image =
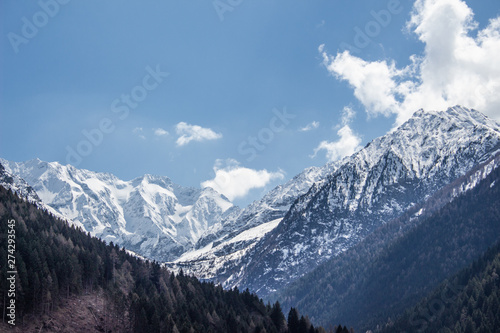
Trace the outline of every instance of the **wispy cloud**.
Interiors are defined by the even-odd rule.
[[[156,128],[158,129],[152,129],[154,130],[154,134],[157,136],[164,136],[169,134],[168,131],[165,130],[161,128]]]
[[[176,142],[178,146],[182,146],[186,145],[192,141],[202,142],[208,140],[214,140],[222,138],[222,134],[214,132],[211,128],[204,128],[200,126],[188,124],[184,122],[181,122],[176,125],[176,132],[179,136]]]
[[[144,140],[146,139],[146,138],[143,133],[143,128],[141,127],[137,127],[132,130],[133,134],[134,134],[140,138]]]
[[[341,118],[342,125],[346,125],[350,124],[354,117],[355,117],[356,113],[350,106],[346,106],[343,108],[342,115],[342,120]]]
[[[274,179],[284,179],[284,172],[280,171],[270,172],[265,169],[261,170],[257,170],[243,167],[236,160],[230,159],[225,161],[217,160],[214,166],[215,177],[213,179],[205,181],[201,183],[201,188],[210,187],[223,194],[231,201],[235,199],[245,197],[252,189],[263,188]]]
[[[300,128],[299,131],[306,132],[306,131],[310,131],[319,127],[320,123],[317,121],[313,121],[304,127]]]
[[[362,148],[360,145],[362,141],[359,135],[358,135],[350,128],[350,124],[356,113],[351,107],[347,106],[342,110],[341,125],[335,127],[338,129],[337,133],[339,140],[331,142],[324,140],[314,149],[314,154],[310,157],[315,158],[320,151],[325,150],[327,159],[330,161],[335,161],[351,155]]]
[[[474,13],[463,0],[416,0],[407,28],[416,35],[425,46],[423,54],[410,56],[411,64],[402,68],[397,68],[395,61],[367,61],[352,55],[347,51],[331,56],[324,51],[324,45],[320,46],[319,50],[323,57],[323,62],[328,71],[340,79],[346,81],[353,87],[355,96],[364,106],[369,115],[397,115],[396,126],[407,120],[417,110],[421,108],[432,110],[445,108],[458,104],[477,109],[500,121],[500,62],[495,61],[500,53],[500,17],[493,18],[483,30],[477,30],[478,24],[473,20]]]
[[[342,159],[343,157],[350,156],[361,148],[361,138],[353,132],[349,125],[345,125],[337,131],[337,135],[340,137],[339,140],[333,142],[323,141],[314,149],[314,153],[312,157],[316,157],[317,153],[322,150],[326,150],[326,156],[329,161],[336,161]]]

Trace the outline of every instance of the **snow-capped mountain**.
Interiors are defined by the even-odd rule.
[[[236,285],[242,288],[249,288],[263,296],[281,287],[358,242],[380,225],[399,215],[411,207],[427,198],[433,193],[464,174],[476,165],[490,158],[500,147],[500,125],[477,111],[457,106],[444,111],[419,111],[409,120],[394,131],[369,143],[365,148],[345,160],[324,182],[313,185],[306,194],[297,199],[278,226],[261,239],[240,261],[240,265],[231,268],[230,275],[224,283],[227,288]]]
[[[4,167],[3,183],[10,182],[12,188],[32,190],[31,196],[92,234],[125,247],[144,257],[164,262],[174,270],[180,269],[204,279],[221,282],[227,287],[237,286],[251,289],[264,296],[309,271],[321,263],[354,245],[379,226],[404,212],[490,157],[500,148],[500,126],[477,111],[456,106],[445,111],[419,111],[409,120],[395,131],[373,141],[357,153],[338,162],[307,169],[286,183],[275,188],[261,199],[241,210],[211,188],[200,189],[180,187],[166,177],[146,175],[130,181],[123,181],[111,174],[94,172],[37,160],[19,163],[0,160]]]
[[[18,195],[26,200],[47,211],[60,219],[65,220],[69,222],[69,220],[64,216],[51,207],[45,204],[39,197],[35,190],[23,179],[16,175],[11,173],[5,169],[0,158],[0,185],[7,189],[9,189]]]
[[[124,181],[109,173],[99,173],[62,165],[56,162],[49,163],[37,159],[20,163],[0,160],[7,173],[26,181],[43,203],[69,219],[76,225],[96,236],[124,247],[144,257],[161,261],[173,260],[192,247],[207,229],[222,219],[225,215],[239,211],[227,198],[210,188],[199,189],[183,187],[175,184],[167,177],[147,175],[128,181]]]
[[[224,281],[227,276],[227,269],[240,264],[241,258],[253,248],[258,241],[277,226],[297,198],[306,193],[313,184],[323,182],[328,175],[335,171],[339,163],[330,163],[322,167],[310,167],[284,184],[276,187],[268,193],[261,199],[254,202],[244,209],[238,212],[234,212],[207,230],[197,242],[195,249],[185,253],[177,260],[165,264],[174,271],[183,269],[185,273],[191,274],[203,279],[208,279],[218,281]]]
[[[16,175],[14,175],[7,171],[1,162],[5,162],[2,160],[0,160],[0,185],[16,193],[20,196],[33,203],[38,205],[42,205],[42,202],[35,190],[23,179]]]

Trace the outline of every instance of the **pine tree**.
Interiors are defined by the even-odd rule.
[[[298,311],[294,308],[291,308],[289,312],[288,319],[288,329],[289,333],[299,333],[299,315]]]
[[[277,301],[272,307],[270,314],[271,319],[274,325],[277,329],[279,332],[284,327],[285,321],[285,317],[282,311],[280,303]]]

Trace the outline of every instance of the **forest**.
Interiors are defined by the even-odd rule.
[[[462,333],[481,333],[498,332],[500,328],[500,242],[487,251],[483,256],[451,278],[446,280],[437,288],[414,307],[409,309],[396,321],[387,325],[383,331],[384,333],[395,332],[426,332],[449,333],[453,332]]]
[[[105,308],[94,328],[96,332],[287,332],[295,333],[354,332],[340,325],[331,327],[327,330],[315,326],[295,309],[291,308],[286,319],[279,302],[267,304],[249,291],[225,290],[219,285],[200,281],[196,278],[184,275],[182,271],[176,275],[164,268],[157,262],[140,259],[112,243],[108,244],[36,207],[5,188],[0,188],[0,298],[3,302],[3,328],[8,327],[8,292],[10,287],[8,263],[15,263],[16,274],[15,281],[15,327],[21,329],[31,323],[47,318],[64,306],[66,300],[94,294],[103,296]],[[44,329],[43,323],[35,327]],[[14,247],[7,247],[8,243],[13,243]],[[71,327],[71,321],[63,324]],[[14,232],[15,237],[7,237]],[[15,258],[9,257],[10,252]]]
[[[470,191],[448,203],[449,190],[442,191],[430,200],[435,209],[428,209],[427,213],[415,219],[415,210],[385,225],[352,249],[337,257],[297,281],[276,297],[281,301],[265,302],[248,290],[224,290],[220,285],[201,281],[182,272],[174,274],[156,262],[145,260],[112,243],[108,244],[26,201],[5,188],[0,187],[0,298],[3,310],[2,330],[9,328],[9,312],[10,290],[15,289],[15,332],[26,332],[25,328],[50,331],[56,313],[69,304],[93,296],[103,304],[99,313],[95,309],[90,312],[95,319],[92,329],[97,332],[203,332],[350,333],[371,330],[377,332],[492,332],[500,328],[499,274],[500,262],[500,185],[500,168]],[[71,327],[71,320],[67,319],[61,327]],[[91,309],[87,304],[87,309],[74,308],[75,313]],[[10,273],[14,268],[17,272],[13,280]]]
[[[386,224],[351,249],[323,264],[277,293],[271,299],[279,299],[284,307],[293,306],[308,314],[313,322],[323,324],[338,320],[361,331],[382,329],[385,323],[395,321],[406,309],[414,306],[444,281],[469,265],[500,240],[500,188],[499,183],[500,169],[496,169],[473,189],[449,201],[453,187],[444,189],[406,214]],[[426,213],[419,215],[420,208],[425,208]]]

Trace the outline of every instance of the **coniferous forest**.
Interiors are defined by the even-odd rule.
[[[394,323],[388,325],[382,332],[436,332],[447,333],[452,332],[469,333],[478,332],[483,333],[498,332],[500,328],[500,243],[490,249],[478,260],[452,278],[443,283],[414,307],[409,309]]]
[[[281,301],[284,307],[293,306],[306,310],[314,323],[323,324],[338,320],[363,332],[370,330],[382,330],[386,324],[391,325],[405,310],[414,306],[447,279],[466,267],[500,241],[500,169],[499,167],[473,189],[449,201],[453,196],[449,189],[445,189],[429,199],[429,205],[424,205],[429,214],[416,218],[415,214],[422,206],[385,225],[354,247],[321,265],[310,273],[295,281],[273,296]],[[498,271],[493,268],[486,271],[481,278],[474,283],[475,292],[466,296],[462,303],[445,313],[459,312],[462,316],[458,318],[447,317],[447,324],[453,333],[457,324],[456,332],[463,332],[467,325],[474,327],[473,333],[481,327],[488,327],[484,332],[500,332],[498,305],[500,300],[497,294],[489,294],[494,283],[499,284]],[[430,325],[404,325],[400,323],[398,332],[415,332]],[[479,298],[479,290],[481,284],[487,285],[486,294]],[[428,207],[439,202],[448,202],[434,210]],[[435,324],[432,329],[419,331],[426,332],[437,332]],[[411,317],[413,323],[419,323],[420,318]],[[467,285],[467,281],[462,281],[461,286]],[[471,273],[480,268],[474,267]]]
[[[500,232],[499,187],[495,185],[500,176],[498,168],[474,189],[436,210],[417,223],[407,224],[404,216],[375,232],[373,237],[384,240],[394,228],[401,230],[407,225],[408,230],[382,246],[377,243],[363,242],[351,251],[359,254],[354,261],[345,262],[343,254],[294,284],[288,290],[298,296],[301,289],[305,298],[293,301],[285,293],[281,296],[289,310],[286,317],[279,302],[266,303],[247,290],[225,290],[219,285],[201,281],[182,272],[175,274],[162,267],[159,263],[142,259],[113,244],[108,244],[38,208],[5,188],[0,187],[0,298],[3,310],[2,331],[14,328],[8,324],[9,317],[10,259],[15,258],[15,319],[17,332],[42,331],[82,332],[71,325],[78,314],[80,319],[87,314],[91,331],[100,332],[284,332],[298,333],[331,332],[355,332],[352,328],[341,326],[315,327],[312,322],[326,323],[321,316],[309,318],[299,313],[300,309],[331,309],[327,325],[339,319],[356,328],[385,332],[497,332],[500,328],[500,246],[498,240]],[[57,320],[57,313],[69,306],[68,312]],[[315,306],[307,305],[311,296],[315,297]],[[13,238],[15,247],[7,246]],[[442,193],[432,201],[440,200]]]
[[[283,313],[279,303],[267,304],[247,290],[241,292],[237,289],[225,290],[219,285],[203,282],[182,273],[175,275],[156,263],[137,258],[112,243],[108,244],[55,217],[18,197],[9,190],[0,186],[0,265],[1,269],[0,284],[0,298],[3,302],[3,320],[1,332],[8,329],[8,311],[6,302],[9,285],[7,271],[9,221],[15,220],[15,265],[18,272],[15,279],[16,298],[16,329],[22,333],[31,325],[38,331],[56,330],[51,316],[71,300],[75,304],[84,295],[93,295],[104,304],[100,313],[90,312],[90,320],[96,332],[289,332],[297,333],[310,332],[327,332],[322,328],[315,328],[307,317],[299,316],[297,309],[291,309],[287,319]],[[60,331],[71,331],[71,322],[69,318]],[[329,330],[343,332],[348,329],[340,326]],[[82,313],[91,309],[81,309],[77,307],[74,311]]]

